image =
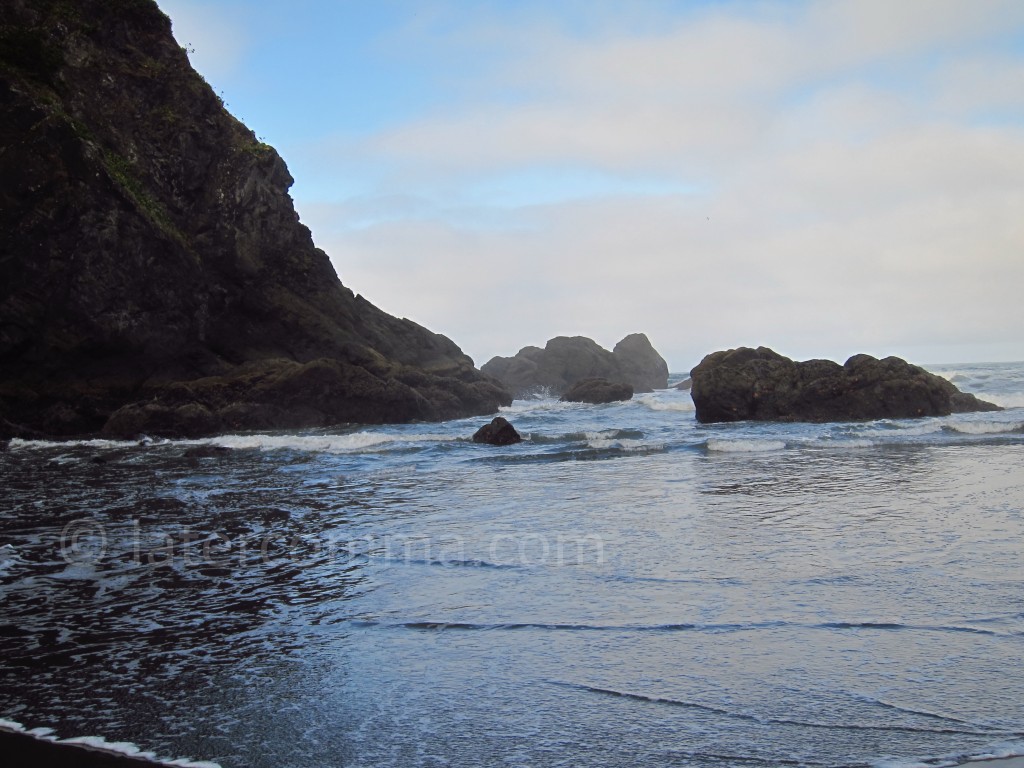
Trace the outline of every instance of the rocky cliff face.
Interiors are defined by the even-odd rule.
[[[525,397],[543,390],[554,395],[561,395],[574,384],[584,379],[599,378],[630,385],[637,392],[646,392],[666,388],[668,384],[668,366],[664,359],[656,352],[645,334],[637,333],[626,337],[610,352],[587,337],[556,337],[548,341],[544,349],[531,346],[523,348],[513,357],[494,357],[482,367],[482,371],[496,378],[517,397]]]
[[[961,392],[950,382],[896,357],[879,359],[863,354],[853,356],[843,365],[827,360],[793,361],[765,347],[755,349],[742,347],[708,354],[691,372],[692,384],[691,393],[696,409],[696,419],[703,423],[726,422],[746,420],[824,422],[948,415],[957,412],[1002,410],[997,406]]]
[[[0,432],[62,435],[94,432],[195,434],[234,429],[431,420],[492,412],[511,399],[496,382],[481,374],[453,342],[408,320],[393,318],[345,288],[298,218],[287,190],[293,182],[281,157],[229,114],[172,37],[170,22],[152,0],[5,0],[0,9]]]

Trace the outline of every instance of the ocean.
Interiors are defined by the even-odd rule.
[[[0,456],[0,718],[63,737],[95,737],[232,768],[323,766],[693,766],[869,766],[887,768],[950,764],[970,755],[1024,755],[1024,363],[928,367],[1007,411],[927,419],[823,424],[697,424],[689,394],[671,389],[600,407],[529,399],[502,410],[526,440],[508,448],[473,444],[469,436],[488,419],[170,441],[13,442]]]

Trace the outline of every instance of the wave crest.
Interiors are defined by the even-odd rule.
[[[764,452],[778,451],[785,449],[786,445],[785,441],[779,440],[757,439],[721,439],[711,438],[706,441],[705,446],[710,451],[733,453]]]

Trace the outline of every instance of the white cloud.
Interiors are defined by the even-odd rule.
[[[1024,311],[1014,294],[1024,282],[1024,122],[1024,57],[1003,45],[1011,33],[1024,36],[1024,3],[838,0],[811,4],[725,4],[636,33],[570,34],[540,22],[488,28],[484,37],[505,52],[494,67],[468,71],[474,100],[409,120],[362,139],[336,140],[329,153],[334,171],[373,167],[373,189],[347,204],[302,207],[320,245],[335,257],[343,281],[387,309],[450,335],[480,363],[559,334],[581,332],[608,346],[632,331],[645,331],[675,367],[685,367],[715,347],[766,343],[789,355],[839,357],[859,351],[900,354],[903,350],[982,349],[1024,357]],[[472,195],[516,174],[554,175],[566,166],[623,178],[621,193],[578,199],[537,196],[537,205],[500,206]],[[637,178],[685,189],[691,193],[635,194]],[[457,28],[445,41],[451,48],[464,35],[480,45],[478,25]]]
[[[806,29],[808,38],[817,48],[827,51],[827,57],[835,66],[846,67],[863,63],[906,58],[919,53],[939,50],[952,51],[1012,33],[1024,22],[1024,6],[1015,0],[903,0],[895,3],[886,0],[828,0],[809,5]]]
[[[962,57],[950,62],[935,75],[933,87],[936,93],[936,105],[953,116],[969,116],[976,115],[982,118],[1001,118],[1012,117],[1019,121],[1024,119],[1024,60],[1004,55],[980,55]]]
[[[1017,341],[1024,316],[1016,294],[1024,280],[1024,261],[1020,257],[1024,225],[1014,224],[1024,199],[997,192],[954,202],[939,195],[883,211],[872,210],[848,219],[777,225],[770,206],[731,214],[727,209],[709,219],[679,200],[564,204],[533,212],[536,228],[513,232],[472,232],[434,222],[396,222],[339,236],[327,243],[332,252],[345,254],[342,279],[372,297],[387,296],[385,307],[451,334],[480,362],[561,333],[583,333],[609,345],[630,331],[645,330],[676,367],[691,364],[703,351],[744,343],[767,343],[822,355],[924,344],[938,340]]]
[[[860,77],[882,82],[859,87],[860,102],[847,107],[863,107],[871,98],[909,98],[904,89],[921,85],[905,80],[921,62],[905,62],[915,55],[972,45],[984,37],[1024,23],[1024,4],[994,0],[973,2],[907,0],[901,3],[856,1],[815,3],[801,16],[785,4],[760,6],[761,12],[744,16],[732,5],[679,21],[667,20],[664,30],[639,36],[598,36],[595,40],[547,30],[538,34],[536,25],[509,29],[495,45],[507,50],[494,70],[477,71],[467,66],[466,78],[479,81],[474,101],[411,121],[350,147],[350,151],[436,172],[484,169],[564,158],[610,167],[638,163],[656,165],[690,154],[759,150],[758,140],[781,105],[821,88],[825,98],[836,89],[852,95]],[[449,44],[457,48],[459,39],[470,37],[476,47],[479,29],[471,26]],[[1014,77],[998,88],[1011,97]],[[971,73],[982,84],[986,73],[978,71]],[[511,104],[503,96],[517,93]]]

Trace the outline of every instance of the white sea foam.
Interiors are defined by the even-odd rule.
[[[959,384],[970,380],[970,375],[959,370],[949,370],[947,371],[932,371],[932,373],[941,377],[954,384]]]
[[[962,755],[947,755],[939,757],[929,757],[922,760],[914,759],[883,759],[871,763],[871,768],[950,768],[968,763],[996,760],[1019,757],[1024,757],[1024,742],[1003,742],[995,745],[987,751],[966,757]]]
[[[90,736],[83,736],[64,739],[59,743],[80,745],[140,758],[155,760],[157,756],[151,752],[141,750],[138,746],[130,742],[109,742],[102,737]]]
[[[177,766],[181,768],[222,768],[218,763],[207,761],[197,761],[181,758],[168,761],[159,759],[154,752],[142,750],[132,742],[108,742],[102,737],[84,736],[61,740],[57,743],[81,745],[156,762],[161,765]]]
[[[943,423],[936,420],[910,424],[894,422],[883,422],[889,426],[882,428],[865,430],[861,435],[870,438],[893,438],[930,435],[941,432],[943,428]]]
[[[563,401],[555,399],[534,399],[520,400],[516,399],[510,406],[499,406],[499,413],[516,415],[545,413],[555,411],[563,411],[591,407],[587,404]]]
[[[587,445],[591,448],[597,450],[617,449],[626,452],[634,452],[663,450],[666,446],[662,443],[653,444],[636,439],[600,438],[588,439]]]
[[[292,434],[272,435],[261,434],[245,435],[228,435],[205,439],[180,442],[187,445],[207,445],[238,449],[256,449],[265,451],[280,450],[297,450],[326,453],[348,453],[389,447],[395,445],[456,441],[463,438],[455,435],[433,434],[396,434],[363,431],[340,435],[296,435]]]
[[[677,395],[668,397],[650,394],[633,397],[633,401],[654,411],[662,411],[667,412],[671,411],[686,412],[692,412],[696,410],[692,399],[688,396]]]
[[[583,432],[583,434],[586,440],[591,441],[609,440],[613,438],[618,434],[618,430],[614,429],[610,429],[608,430]]]
[[[1024,422],[1013,423],[989,421],[981,421],[977,422],[965,421],[963,422],[953,423],[949,425],[950,429],[959,433],[972,435],[1005,434],[1024,431]]]
[[[846,448],[866,448],[875,446],[876,442],[868,439],[854,438],[844,436],[838,437],[827,435],[790,438],[787,442],[788,447],[793,448],[825,449],[832,450]]]
[[[835,447],[859,449],[872,448],[879,444],[875,441],[870,439],[858,438],[853,438],[834,442],[829,444],[829,447]]]
[[[19,555],[16,548],[10,543],[0,546],[0,576],[5,575],[16,566],[25,562]]]
[[[171,760],[162,760],[153,752],[143,750],[132,742],[110,742],[99,736],[85,736],[62,739],[55,738],[53,728],[36,728],[29,730],[18,722],[0,718],[0,729],[32,736],[40,740],[60,744],[83,746],[151,761],[155,764],[183,768],[221,768],[220,764],[209,761],[195,761],[183,758]]]
[[[9,443],[8,450],[20,450],[49,449],[63,447],[73,448],[84,447],[99,450],[106,450],[138,446],[138,441],[119,441],[104,439],[76,440],[70,441],[42,440],[29,440],[14,438]]]
[[[459,436],[447,434],[393,434],[382,432],[363,431],[354,433],[334,435],[272,434],[253,434],[223,435],[214,437],[188,440],[164,441],[159,445],[194,446],[212,446],[236,449],[254,449],[266,451],[287,449],[327,453],[344,453],[369,450],[397,444],[411,444],[455,441],[463,439]],[[8,450],[51,449],[57,447],[104,450],[139,448],[139,441],[115,441],[102,439],[58,442],[54,441],[12,439]]]
[[[706,441],[706,446],[708,450],[720,452],[733,452],[737,453],[756,452],[766,452],[782,450],[786,447],[786,442],[779,440],[749,439],[717,439],[713,438]]]
[[[237,449],[254,449],[268,451],[272,450],[295,449],[317,452],[346,452],[356,450],[362,450],[390,442],[391,438],[385,434],[366,432],[360,432],[344,435],[324,435],[312,436],[290,435],[227,435],[203,440],[189,441],[195,445],[207,445]]]

